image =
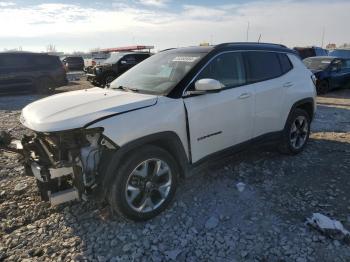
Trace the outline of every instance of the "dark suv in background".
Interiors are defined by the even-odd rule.
[[[120,52],[116,53],[111,53],[110,57],[101,64],[87,69],[87,79],[93,84],[97,86],[104,86],[112,81],[120,75],[128,70],[137,64],[148,58],[152,54],[143,52]]]
[[[293,48],[298,54],[302,60],[309,57],[322,56],[326,56],[328,55],[328,51],[327,50],[320,47],[312,46],[310,47],[295,47]]]
[[[79,56],[67,56],[62,59],[62,62],[65,66],[68,71],[82,71],[84,68],[84,61],[83,57]]]
[[[26,92],[49,93],[53,91],[57,87],[62,86],[68,83],[65,70],[58,56],[54,56],[46,54],[25,52],[0,52],[0,93],[22,93]]]

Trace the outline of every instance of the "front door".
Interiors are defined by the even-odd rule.
[[[331,86],[334,88],[340,88],[349,87],[350,85],[350,59],[341,59],[343,60],[338,60],[333,63],[331,69]]]
[[[221,82],[224,88],[219,92],[209,92],[201,95],[185,97],[184,102],[187,111],[188,117],[190,141],[192,157],[192,162],[195,162],[206,156],[251,139],[252,135],[254,118],[254,87],[246,84],[245,69],[241,53],[235,52],[228,52],[217,56],[206,66],[196,78],[190,89],[194,90],[194,84],[197,80],[208,78],[217,80]]]

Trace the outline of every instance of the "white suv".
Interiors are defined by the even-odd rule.
[[[96,88],[59,94],[34,102],[23,109],[21,123],[35,132],[33,136],[27,136],[22,139],[23,151],[27,173],[36,177],[42,198],[50,201],[53,205],[75,199],[86,199],[93,198],[108,201],[113,210],[127,218],[135,220],[144,220],[152,218],[166,208],[174,196],[180,177],[186,177],[194,167],[205,160],[211,159],[226,152],[233,152],[260,141],[275,140],[283,153],[296,154],[303,150],[308,140],[311,122],[316,108],[315,89],[311,73],[292,50],[280,45],[256,43],[228,43],[209,47],[192,47],[165,50],[147,59],[119,77],[106,89]]]

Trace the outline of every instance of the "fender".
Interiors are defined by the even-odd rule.
[[[315,102],[314,98],[311,97],[305,98],[298,101],[293,104],[290,110],[287,118],[285,122],[285,126],[292,113],[295,109],[299,107],[303,107],[303,105],[307,105],[310,104],[312,105],[311,110],[312,110],[310,116],[310,120],[312,121],[314,117],[315,111]],[[308,113],[310,113],[309,111]]]

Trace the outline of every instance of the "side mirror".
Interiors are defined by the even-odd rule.
[[[210,78],[206,79],[201,79],[195,82],[195,90],[198,91],[218,91],[222,89],[223,87],[223,85],[218,81],[214,79],[209,79]]]

